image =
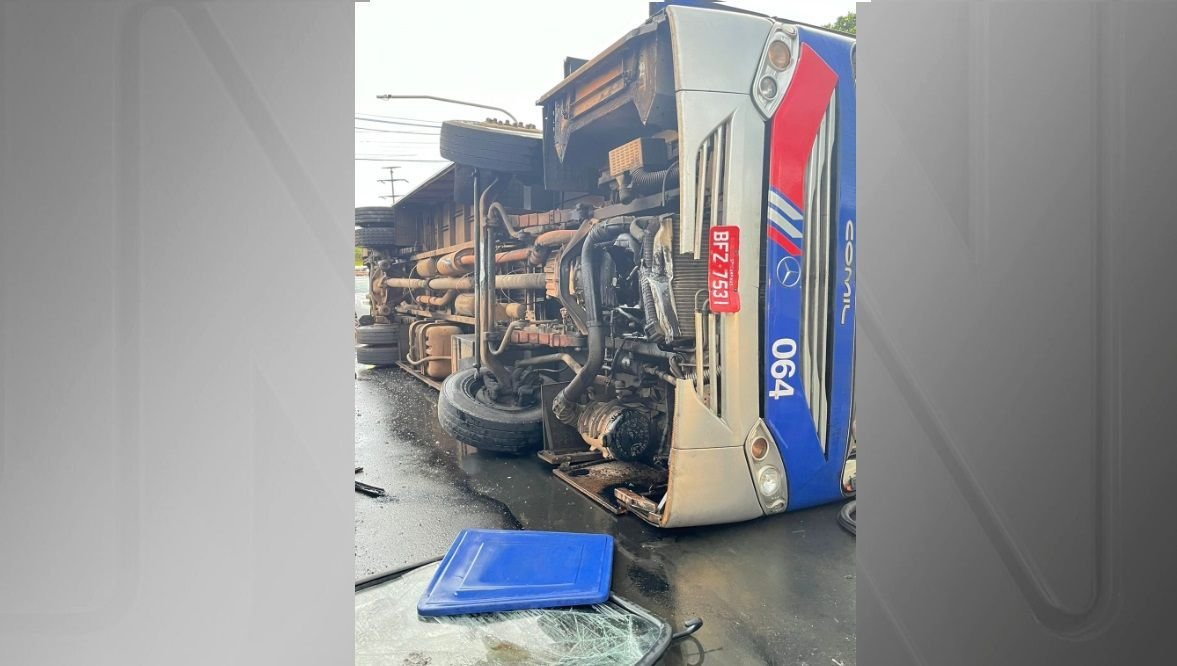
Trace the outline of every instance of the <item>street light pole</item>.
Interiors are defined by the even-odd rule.
[[[508,111],[502,108],[483,104],[448,98],[429,95],[400,95],[384,94],[377,96],[377,99],[385,100],[402,99],[420,99],[437,101],[480,108],[498,111],[510,118],[512,122],[518,123],[519,122],[515,116]]]

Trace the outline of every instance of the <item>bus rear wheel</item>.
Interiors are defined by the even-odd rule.
[[[355,247],[366,248],[383,248],[397,245],[397,238],[396,229],[389,227],[357,227],[355,230]]]
[[[537,448],[542,442],[542,407],[537,404],[533,406],[516,406],[497,403],[491,399],[486,389],[486,377],[479,369],[469,368],[452,374],[443,381],[438,400],[438,419],[444,430],[455,439],[481,450],[501,453],[520,454]]]
[[[394,366],[400,358],[399,350],[397,346],[389,345],[374,345],[362,344],[356,346],[356,359],[358,363],[378,367]]]
[[[444,121],[440,130],[439,143],[441,156],[460,165],[526,177],[542,176],[541,152],[543,143],[541,133],[535,130],[488,122],[458,121]]]

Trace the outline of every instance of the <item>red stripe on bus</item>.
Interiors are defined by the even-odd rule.
[[[770,224],[768,228],[768,236],[779,245],[787,252],[791,255],[796,256],[801,256],[801,250],[787,237],[778,230],[775,226]]]
[[[804,213],[804,178],[805,170],[819,127],[831,100],[838,76],[821,57],[808,45],[802,43],[795,71],[784,98],[772,119],[771,132],[769,182],[800,212]]]

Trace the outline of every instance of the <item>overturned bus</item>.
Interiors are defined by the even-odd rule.
[[[359,341],[439,389],[438,418],[448,434],[480,450],[511,453],[536,452],[557,475],[606,508],[664,528],[730,522],[837,501],[853,495],[855,485],[854,380],[856,251],[854,41],[850,36],[750,13],[671,5],[589,61],[566,61],[564,79],[542,97],[543,131],[508,123],[452,121],[442,124],[441,153],[454,164],[394,205],[390,225],[357,228],[370,276],[372,313],[356,331]]]

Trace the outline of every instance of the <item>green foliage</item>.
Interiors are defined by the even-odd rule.
[[[834,22],[825,26],[827,28],[851,34],[856,34],[856,12],[850,12],[845,15],[838,17]]]
[[[362,254],[362,249],[357,247],[355,250],[354,258],[355,260],[355,266],[359,267],[363,265]]]

